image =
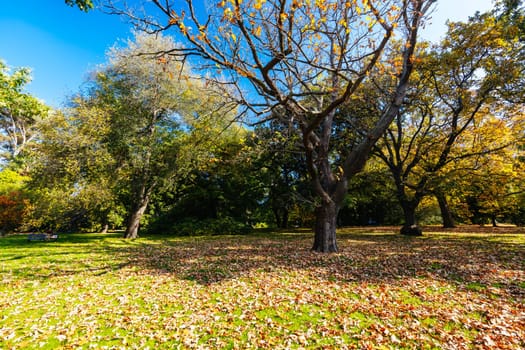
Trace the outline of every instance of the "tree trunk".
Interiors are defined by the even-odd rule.
[[[328,253],[337,252],[338,250],[336,239],[336,228],[337,214],[338,210],[336,205],[333,201],[329,203],[324,203],[320,206],[316,208],[315,212],[316,216],[314,244],[312,250],[317,252]]]
[[[128,224],[126,230],[124,234],[124,238],[128,238],[133,239],[139,237],[138,233],[139,231],[140,221],[147,207],[149,200],[150,193],[146,193],[133,207],[128,220]]]
[[[275,221],[277,228],[281,228],[281,219],[280,214],[277,208],[273,208],[274,218],[275,216]]]
[[[108,232],[109,228],[109,224],[105,223],[103,226],[101,233],[105,234],[106,233]]]
[[[413,201],[402,201],[401,204],[403,211],[405,220],[403,226],[400,231],[401,235],[416,236],[421,236],[423,231],[419,227],[416,222],[416,217],[415,212],[417,205],[417,203]]]
[[[289,221],[289,213],[288,209],[283,209],[283,212],[281,226],[282,229],[287,229],[289,225],[288,223]]]
[[[288,228],[289,214],[289,213],[288,209],[284,208],[273,208],[273,211],[275,219],[276,224],[279,229],[284,229]]]
[[[455,224],[453,217],[447,202],[446,197],[443,193],[439,192],[435,194],[435,195],[439,205],[442,219],[442,223],[444,228],[452,228],[456,227]]]

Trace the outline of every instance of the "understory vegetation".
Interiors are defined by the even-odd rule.
[[[312,349],[327,348],[350,349],[471,349],[478,348],[525,349],[525,235],[518,228],[512,230],[466,227],[453,231],[428,227],[426,237],[406,237],[398,235],[394,227],[345,229],[340,231],[340,253],[327,255],[310,253],[311,234],[303,230],[284,230],[280,232],[263,232],[242,236],[170,237],[157,235],[131,240],[120,239],[120,234],[62,234],[57,242],[28,242],[25,236],[14,235],[0,239],[0,310],[0,348],[85,349],[191,349],[204,348],[227,349]]]

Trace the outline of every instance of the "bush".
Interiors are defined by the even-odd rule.
[[[190,236],[213,235],[238,234],[247,234],[251,229],[250,225],[237,221],[234,218],[228,217],[217,219],[198,219],[192,218],[183,220],[175,223],[168,228],[160,229],[160,227],[150,227],[150,233],[164,233],[179,236]]]
[[[9,193],[5,195],[0,195],[0,234],[7,233],[11,232],[19,228],[23,223],[24,218],[28,207],[28,203],[27,199],[23,198],[23,195],[19,192],[14,191]]]

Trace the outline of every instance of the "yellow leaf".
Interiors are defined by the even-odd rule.
[[[260,26],[258,26],[252,30],[252,32],[255,36],[259,37],[261,34],[262,30]]]
[[[259,10],[261,9],[263,4],[264,4],[265,0],[256,0],[253,6],[255,8],[253,9]]]

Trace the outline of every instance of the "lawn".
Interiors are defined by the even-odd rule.
[[[320,349],[370,348],[385,349],[525,349],[525,234],[518,231],[474,233],[464,228],[457,232],[427,232],[424,237],[410,238],[394,234],[392,229],[342,229],[339,234],[340,253],[328,255],[309,252],[313,237],[305,230],[237,236],[189,237],[179,238],[151,236],[128,242],[113,234],[65,234],[56,242],[28,242],[24,236],[0,237],[0,349],[42,348],[89,349],[194,349]]]

